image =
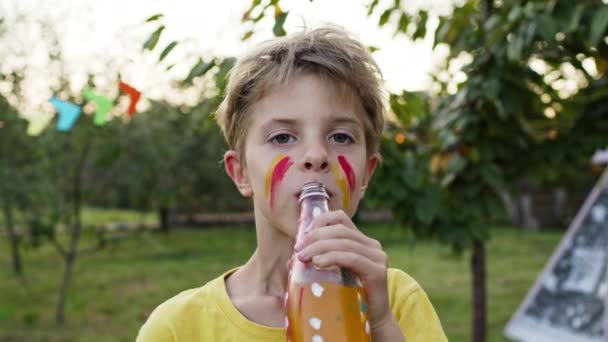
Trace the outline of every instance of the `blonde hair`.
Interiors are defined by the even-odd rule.
[[[378,66],[367,49],[343,29],[331,25],[321,28],[302,32],[265,42],[261,45],[240,59],[230,73],[226,95],[216,114],[220,126],[230,149],[244,151],[244,145],[249,125],[251,107],[275,87],[288,84],[296,75],[310,73],[331,81],[336,85],[346,86],[360,102],[365,111],[364,128],[368,154],[378,151],[380,135],[384,125],[385,97],[382,85],[382,75]]]

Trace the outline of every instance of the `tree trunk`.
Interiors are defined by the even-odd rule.
[[[81,155],[74,170],[72,191],[73,195],[73,222],[71,225],[69,250],[64,256],[64,262],[65,266],[62,284],[60,290],[56,311],[56,322],[61,325],[65,320],[65,302],[67,298],[67,293],[71,280],[71,276],[73,268],[78,252],[78,245],[81,229],[81,199],[82,191],[81,186],[82,174],[88,154],[91,138],[85,144]]]
[[[486,300],[487,296],[486,287],[486,262],[485,243],[481,240],[474,240],[473,245],[473,253],[471,259],[471,265],[473,276],[472,288],[473,298],[473,315],[474,315],[472,323],[472,342],[485,342],[487,334],[486,332],[487,320],[487,305]]]
[[[60,290],[58,301],[56,308],[56,312],[55,316],[57,324],[63,324],[65,321],[65,303],[67,295],[67,291],[71,280],[71,276],[73,265],[76,255],[70,253],[64,257],[64,271],[62,284]]]
[[[5,219],[5,223],[8,233],[10,243],[11,247],[11,252],[12,258],[13,270],[17,276],[23,276],[23,270],[20,252],[19,249],[19,237],[18,237],[14,227],[14,222],[12,214],[12,209],[10,200],[6,194],[4,197],[3,210]]]
[[[170,210],[167,206],[162,206],[159,210],[159,215],[160,227],[163,232],[168,233],[170,228],[170,215]]]

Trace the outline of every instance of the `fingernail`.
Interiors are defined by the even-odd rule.
[[[297,256],[300,260],[305,261],[308,257],[308,252],[307,254],[306,250],[302,250],[302,251],[297,252]]]
[[[302,247],[302,243],[301,241],[297,241],[294,247],[294,248],[296,252],[300,251]]]

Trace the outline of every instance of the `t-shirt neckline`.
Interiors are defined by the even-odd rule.
[[[229,319],[240,329],[245,333],[249,335],[254,335],[259,338],[285,340],[285,329],[283,328],[270,327],[252,321],[245,317],[237,308],[229,297],[226,286],[226,279],[241,267],[236,267],[225,272],[222,276],[217,278],[216,281],[219,282],[221,296],[219,302],[220,308],[226,316]]]

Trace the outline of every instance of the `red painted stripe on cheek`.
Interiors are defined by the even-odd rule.
[[[270,193],[271,199],[271,207],[275,206],[274,205],[274,196],[276,188],[278,184],[284,177],[289,168],[293,163],[289,157],[285,157],[277,163],[276,167],[273,171],[271,179],[271,186],[270,190],[271,194]]]
[[[339,163],[343,170],[346,176],[351,192],[354,191],[355,183],[355,174],[353,169],[349,162],[347,161],[345,157],[340,155],[338,158]]]

